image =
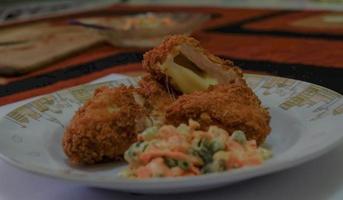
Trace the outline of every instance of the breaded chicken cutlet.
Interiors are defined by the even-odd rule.
[[[194,38],[179,35],[169,37],[159,46],[144,54],[143,66],[154,78],[160,82],[165,82],[175,89],[184,93],[172,104],[168,107],[166,115],[166,123],[170,123],[177,126],[181,123],[187,123],[190,118],[201,123],[203,129],[207,129],[211,125],[216,125],[226,130],[230,133],[236,130],[240,130],[245,131],[249,139],[256,139],[259,145],[262,143],[270,132],[269,122],[270,118],[268,111],[262,107],[258,98],[248,86],[243,78],[241,70],[230,61],[221,59],[202,48]]]
[[[244,82],[241,70],[230,61],[219,58],[201,47],[198,41],[193,38],[182,35],[176,35],[168,38],[159,46],[145,53],[143,63],[143,68],[152,75],[153,78],[161,83],[170,83],[172,87],[184,93],[190,93],[194,91],[203,90],[207,89],[210,85],[221,84],[226,84],[236,82]]]
[[[240,130],[244,132],[249,140],[253,139],[257,141],[258,144],[262,144],[270,131],[269,120],[270,122],[270,117],[268,111],[262,107],[260,101],[249,87],[245,84],[223,84],[212,86],[208,89],[204,91],[193,92],[192,94],[182,95],[172,104],[168,108],[166,112],[166,123],[169,124],[178,125],[182,123],[187,123],[190,118],[200,123],[202,129],[206,130],[210,125],[215,125],[226,130],[230,135],[236,130]]]
[[[141,132],[148,127],[155,125],[159,125],[164,123],[165,106],[170,104],[172,100],[159,84],[147,76],[140,81],[140,87],[136,88],[123,86],[117,88],[101,87],[96,90],[93,97],[84,104],[76,113],[65,131],[63,139],[63,145],[64,151],[69,158],[72,164],[77,165],[91,164],[118,159],[136,139],[137,134]]]
[[[145,110],[137,103],[134,97],[134,88],[129,88],[124,86],[116,88],[101,87],[96,90],[93,97],[82,106],[76,113],[70,123],[64,134],[63,143],[64,151],[69,158],[72,164],[91,164],[107,160],[113,160],[124,152],[132,143],[136,141],[136,133],[140,131],[144,130],[147,118]]]

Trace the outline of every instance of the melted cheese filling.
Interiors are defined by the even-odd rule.
[[[215,79],[211,77],[199,68],[193,63],[180,53],[179,55],[175,56],[169,56],[163,64],[161,64],[161,68],[164,70],[165,74],[171,78],[171,83],[179,90],[184,93],[190,93],[194,91],[207,89],[210,85],[214,85],[218,83]],[[183,58],[178,59],[181,55]],[[176,62],[177,59],[181,61]]]

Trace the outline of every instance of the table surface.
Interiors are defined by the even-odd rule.
[[[15,168],[0,160],[0,200],[16,199],[35,200],[54,199],[58,200],[62,199],[66,200],[71,199],[149,199],[162,199],[166,200],[183,199],[187,200],[196,199],[228,199],[232,200],[239,199],[270,200],[295,199],[310,200],[335,199],[339,200],[343,199],[343,143],[338,147],[326,154],[314,160],[293,168],[261,177],[256,178],[235,184],[213,190],[190,193],[171,195],[142,195],[119,192],[108,190],[93,188],[63,181],[32,174]],[[0,107],[0,118],[8,112],[13,109],[32,100],[28,99],[20,102]],[[120,76],[117,75],[109,75],[95,81],[97,82],[114,80]]]

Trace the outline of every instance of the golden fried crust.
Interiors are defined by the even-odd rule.
[[[151,74],[153,78],[159,81],[162,81],[166,79],[166,75],[161,70],[158,64],[160,64],[164,62],[168,55],[173,54],[177,51],[176,47],[182,44],[186,44],[195,48],[199,53],[204,54],[213,62],[222,65],[224,70],[232,69],[236,72],[238,76],[242,77],[242,71],[238,67],[234,66],[233,62],[228,60],[224,60],[212,54],[206,50],[201,47],[199,41],[195,40],[194,38],[183,35],[175,35],[167,38],[157,47],[154,48],[144,54],[142,63],[145,70]]]
[[[168,93],[163,86],[151,77],[151,75],[147,75],[142,78],[139,82],[139,87],[136,91],[143,97],[145,101],[144,105],[145,109],[147,109],[149,113],[149,115],[152,119],[154,123],[154,125],[158,126],[163,124],[165,120],[165,113],[166,107],[172,103],[176,97],[174,95],[173,91],[169,91],[172,93]]]
[[[224,129],[231,133],[236,130],[241,130],[245,132],[248,139],[255,139],[258,144],[262,144],[271,130],[269,125],[270,117],[268,111],[260,105],[260,102],[251,89],[244,84],[233,84],[231,85],[218,85],[210,88],[206,91],[197,92],[179,97],[173,104],[168,107],[166,114],[166,123],[169,124],[178,125],[181,123],[186,123],[190,118],[199,122],[202,128],[206,129],[211,125],[215,125]]]
[[[137,125],[144,120],[146,113],[144,109],[136,103],[133,93],[135,89],[122,86],[122,87],[115,88],[101,87],[96,90],[94,96],[79,109],[76,113],[65,131],[63,139],[63,147],[66,154],[69,158],[72,164],[80,165],[85,164],[92,164],[108,160],[114,160],[124,153],[129,146],[136,141],[136,133],[142,131],[136,129],[144,129],[143,125]]]

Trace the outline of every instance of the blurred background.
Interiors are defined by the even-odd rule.
[[[128,75],[138,75],[144,72],[140,63],[144,52],[160,43],[166,36],[174,34],[188,34],[199,40],[206,49],[223,58],[232,60],[246,72],[268,74],[303,80],[321,85],[342,92],[341,81],[343,74],[343,0],[179,0],[75,0],[71,1],[61,0],[0,0],[0,106],[36,95],[40,95],[88,82],[112,73],[120,73]]]
[[[343,0],[256,0],[200,0],[186,0],[188,1],[180,0],[96,0],[98,1],[90,0],[75,0],[71,1],[49,0],[0,0],[0,23],[35,17],[40,17],[48,15],[60,14],[105,7],[114,3],[121,3],[133,5],[149,4],[152,5],[179,5],[202,6],[220,6],[254,8],[274,8],[297,9],[312,9],[319,10],[323,9],[330,10],[343,10]]]

